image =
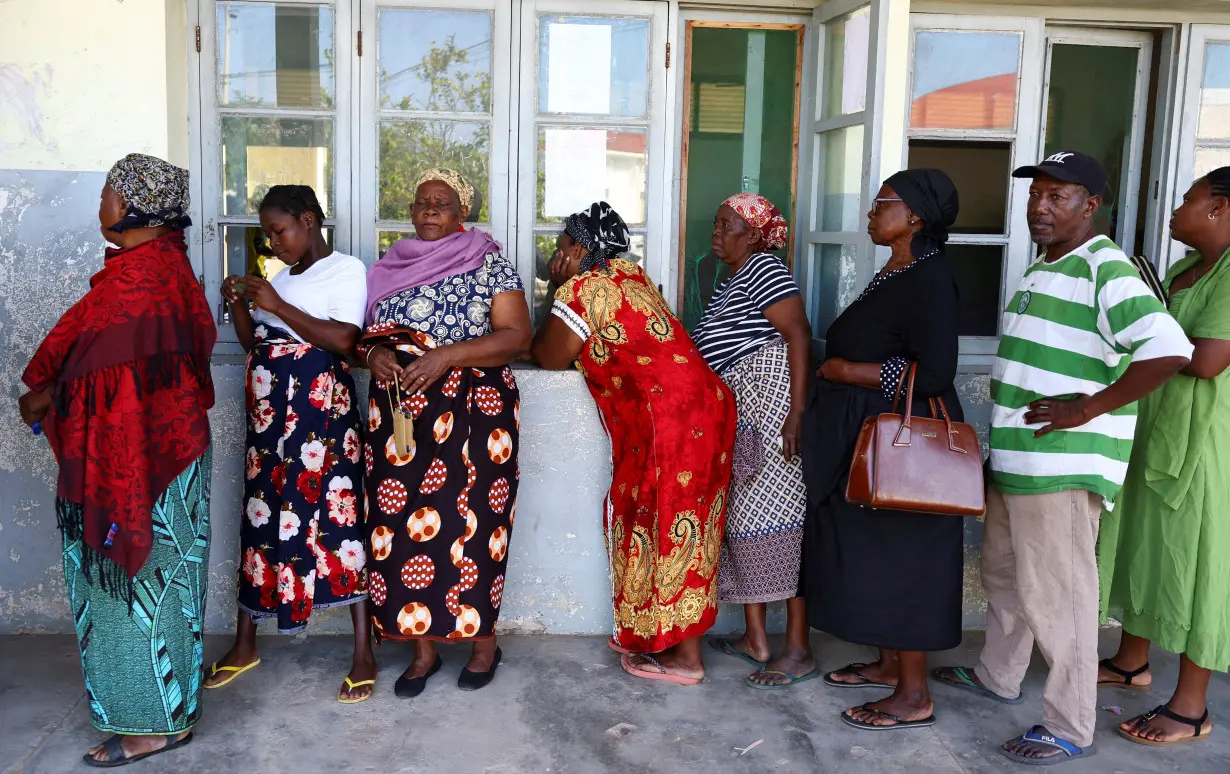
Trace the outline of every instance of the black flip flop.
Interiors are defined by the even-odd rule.
[[[718,638],[710,641],[710,646],[714,649],[724,654],[741,660],[753,666],[762,668],[767,665],[768,661],[759,661],[749,654],[742,652],[735,648],[732,640],[724,638]]]
[[[1134,671],[1124,670],[1115,665],[1111,659],[1104,659],[1099,662],[1099,666],[1121,677],[1123,681],[1100,681],[1096,684],[1100,687],[1112,687],[1140,692],[1150,691],[1151,685],[1141,685],[1132,683],[1134,679],[1150,669],[1149,663]]]
[[[921,728],[935,725],[936,721],[934,713],[923,719],[908,721],[887,712],[872,708],[868,703],[861,705],[860,709],[873,713],[880,717],[894,722],[890,725],[879,725],[854,719],[850,714],[850,710],[843,711],[840,716],[842,721],[851,726],[862,730],[877,731],[883,731],[912,728]]]
[[[443,662],[438,653],[435,661],[426,674],[415,678],[406,678],[404,675],[398,678],[395,684],[395,693],[398,697],[407,698],[413,698],[418,696],[425,690],[429,678],[435,674],[442,668]]]
[[[194,735],[190,731],[186,736],[176,742],[172,740],[173,735],[168,735],[167,744],[162,748],[130,757],[125,757],[122,746],[123,736],[117,734],[106,740],[103,745],[107,758],[101,761],[95,759],[88,754],[83,755],[83,762],[92,767],[109,768],[127,765],[186,745],[192,741]]]
[[[470,691],[475,691],[485,687],[492,681],[502,658],[502,650],[497,646],[491,667],[486,672],[474,672],[464,667],[459,676],[457,684],[460,689]]]
[[[862,674],[859,670],[870,665],[863,663],[852,663],[840,669],[825,674],[822,681],[827,685],[838,688],[873,688],[896,689],[895,685],[874,681]],[[841,673],[848,673],[858,678],[861,682],[854,683],[835,680],[832,676]]]

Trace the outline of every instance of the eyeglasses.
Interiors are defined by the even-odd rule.
[[[904,201],[899,197],[885,197],[873,199],[873,212],[878,211],[882,203],[899,202]]]

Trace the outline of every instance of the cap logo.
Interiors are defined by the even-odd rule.
[[[1044,163],[1050,163],[1063,164],[1069,158],[1076,154],[1069,152],[1060,152],[1050,156],[1044,160]]]

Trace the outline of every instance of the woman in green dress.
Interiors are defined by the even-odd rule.
[[[1211,671],[1226,671],[1230,664],[1230,491],[1230,370],[1230,186],[1230,167],[1222,167],[1199,179],[1185,195],[1171,222],[1173,237],[1194,249],[1171,269],[1162,285],[1168,291],[1170,309],[1196,347],[1190,365],[1166,385],[1140,402],[1136,441],[1119,508],[1104,516],[1098,552],[1104,612],[1124,622],[1119,653],[1100,663],[1099,685],[1145,691],[1153,682],[1148,662],[1151,642],[1181,655],[1178,685],[1169,702],[1119,725],[1119,733],[1132,742],[1161,747],[1206,738],[1212,728],[1205,702]]]
[[[98,209],[102,236],[112,246],[84,297],[66,311],[40,345],[22,377],[29,391],[20,398],[21,419],[47,437],[59,465],[55,513],[62,536],[65,583],[79,644],[87,704],[95,727],[111,736],[84,756],[85,764],[102,768],[122,765],[188,744],[202,711],[203,621],[208,581],[210,458],[210,433],[207,412],[215,403],[209,360],[216,336],[212,312],[190,263],[183,229],[188,228],[189,171],[148,156],[132,154],[119,161],[108,173]]]

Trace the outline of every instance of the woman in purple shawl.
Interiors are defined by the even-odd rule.
[[[397,696],[416,697],[442,664],[435,642],[442,640],[472,640],[470,659],[457,684],[474,691],[490,682],[501,658],[493,633],[502,598],[518,481],[519,392],[509,364],[529,351],[532,333],[524,289],[515,269],[489,234],[462,228],[474,199],[474,188],[454,171],[433,168],[419,179],[411,212],[417,238],[397,242],[369,271],[366,329],[358,351],[372,373],[367,442],[367,524],[370,532],[369,586],[375,630],[381,638],[415,640],[415,658],[396,685]]]

